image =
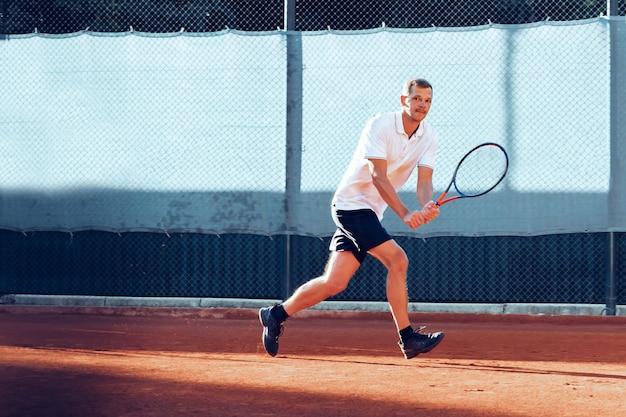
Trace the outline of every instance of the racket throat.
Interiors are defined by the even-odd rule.
[[[439,207],[445,198],[447,194],[447,192],[444,192],[437,200],[435,203],[435,205]]]

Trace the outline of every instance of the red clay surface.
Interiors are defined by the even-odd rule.
[[[261,332],[256,310],[182,309],[115,309],[0,306],[0,417],[12,416],[140,416],[161,417],[184,416],[360,416],[618,416],[626,414],[626,317],[592,317],[502,316],[443,314],[413,315],[413,323],[428,325],[428,331],[445,330],[446,338],[434,351],[408,361],[402,357],[390,316],[386,313],[303,312],[287,321],[278,357],[267,356],[260,342]]]

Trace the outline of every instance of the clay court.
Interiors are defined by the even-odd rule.
[[[414,323],[427,324],[430,331],[444,330],[447,336],[437,349],[407,362],[396,345],[396,333],[388,313],[323,312],[315,311],[303,312],[287,321],[278,357],[267,356],[260,342],[261,330],[255,310],[199,309],[134,309],[14,306],[0,306],[0,415],[4,417],[24,416],[168,416],[355,416],[617,416],[626,413],[626,317],[477,315],[455,314],[413,314]]]

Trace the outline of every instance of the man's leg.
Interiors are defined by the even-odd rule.
[[[324,275],[311,280],[299,287],[289,299],[285,301],[282,305],[288,315],[292,315],[300,311],[313,306],[328,298],[341,292],[346,288],[351,278],[360,266],[359,262],[351,252],[347,251],[331,252]]]
[[[408,259],[403,249],[393,240],[389,240],[384,243],[370,250],[369,253],[379,260],[387,269],[388,273],[386,287],[387,297],[391,310],[398,332],[410,325],[408,313],[408,294],[406,284],[406,278],[408,266]]]
[[[413,358],[419,354],[428,352],[438,345],[445,335],[441,332],[429,334],[417,332],[411,327],[408,312],[408,294],[406,283],[408,264],[408,259],[403,249],[392,239],[368,251],[375,257],[388,269],[387,284],[387,297],[400,338],[399,346],[407,359]]]
[[[263,335],[263,344],[268,354],[275,356],[278,351],[278,338],[282,332],[282,323],[287,317],[307,308],[315,305],[329,297],[343,291],[356,271],[360,268],[360,263],[350,251],[331,252],[325,272],[322,276],[315,278],[300,286],[288,300],[281,304],[272,308],[262,308],[259,312],[259,319],[264,328]]]

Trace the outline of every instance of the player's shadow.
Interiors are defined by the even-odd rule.
[[[482,372],[486,371],[525,374],[550,375],[557,375],[577,377],[604,378],[611,379],[626,380],[626,375],[573,371],[538,369],[501,365],[494,365],[475,363],[471,363],[467,364],[463,363],[445,362],[421,362],[420,367],[424,368],[447,369],[460,369],[470,371],[478,371]],[[412,366],[411,362],[402,363],[398,362],[397,363],[371,360],[373,361],[350,359],[341,359],[341,357],[309,357],[293,356],[289,355],[284,357],[304,361],[316,361],[342,363],[348,363],[370,365],[396,367]]]
[[[490,371],[512,373],[534,374],[545,375],[558,375],[578,377],[606,378],[615,379],[622,379],[626,380],[626,375],[622,375],[601,373],[595,373],[575,371],[535,369],[521,367],[498,365],[492,365],[476,363],[465,364],[444,362],[434,364],[424,365],[433,368],[447,368],[445,369],[456,368],[465,370],[482,371]]]

